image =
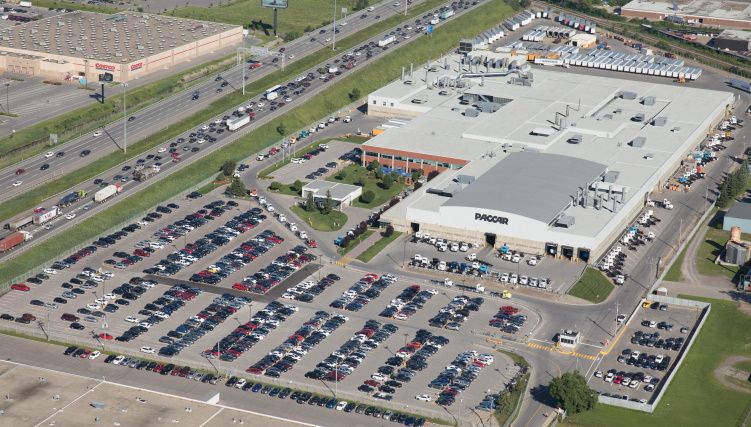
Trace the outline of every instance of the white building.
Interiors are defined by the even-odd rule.
[[[307,200],[309,193],[312,193],[316,203],[323,203],[327,196],[327,191],[330,195],[335,207],[350,205],[362,194],[362,187],[353,185],[319,180],[314,180],[302,188],[302,195],[303,199]]]

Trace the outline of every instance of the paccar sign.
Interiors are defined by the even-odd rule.
[[[143,63],[141,61],[140,63],[132,64],[130,67],[130,71],[133,71],[139,69],[143,67]]]
[[[115,71],[115,66],[111,65],[102,64],[98,63],[95,63],[95,68],[100,70]]]
[[[497,216],[477,213],[475,215],[475,220],[480,220],[493,223],[497,223],[503,225],[508,225],[508,219],[509,218]]]

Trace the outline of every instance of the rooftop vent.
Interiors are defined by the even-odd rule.
[[[649,96],[645,98],[644,98],[642,102],[644,106],[651,106],[655,104],[656,100],[657,99],[653,96]]]
[[[616,171],[609,171],[603,176],[603,180],[604,182],[613,183],[619,178],[620,172]]]
[[[467,110],[466,108],[464,115],[467,117],[478,117],[481,110],[473,108],[468,108]]]
[[[643,113],[637,113],[633,118],[632,120],[636,122],[643,122],[645,119],[645,114]]]
[[[567,215],[563,216],[557,220],[555,225],[559,227],[568,228],[574,225],[575,223],[575,217]]]
[[[580,134],[576,134],[569,138],[568,142],[574,144],[580,144],[583,140],[583,136]]]
[[[635,137],[631,142],[631,146],[633,147],[640,148],[644,147],[646,140],[646,138],[644,137]]]
[[[663,126],[666,124],[667,120],[667,118],[665,117],[658,117],[654,119],[652,123],[655,126]]]
[[[632,100],[636,99],[637,95],[635,92],[626,91],[622,93],[621,98],[627,100]]]

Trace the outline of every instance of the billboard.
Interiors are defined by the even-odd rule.
[[[288,6],[288,0],[261,0],[261,3],[262,7],[267,8],[282,9],[286,9]]]

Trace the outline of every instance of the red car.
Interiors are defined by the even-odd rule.
[[[99,337],[100,338],[108,340],[112,340],[114,337],[112,335],[104,333],[102,333],[98,335]]]
[[[232,287],[235,289],[244,291],[248,291],[250,287],[241,283],[235,283]]]
[[[316,240],[310,239],[309,239],[307,243],[310,248],[317,248],[317,244]]]
[[[90,350],[86,350],[78,357],[83,358],[88,358],[88,356],[93,352]]]
[[[24,284],[13,284],[12,287],[12,289],[22,291],[30,291],[30,287]]]
[[[179,153],[178,152],[174,152],[173,154],[172,152],[170,156],[173,157],[178,157],[179,155]]]
[[[18,175],[24,173],[25,171],[25,169],[21,168],[19,169],[14,173]]]
[[[178,157],[176,157],[172,159],[173,160],[171,161],[176,163],[180,161],[182,159]]]

